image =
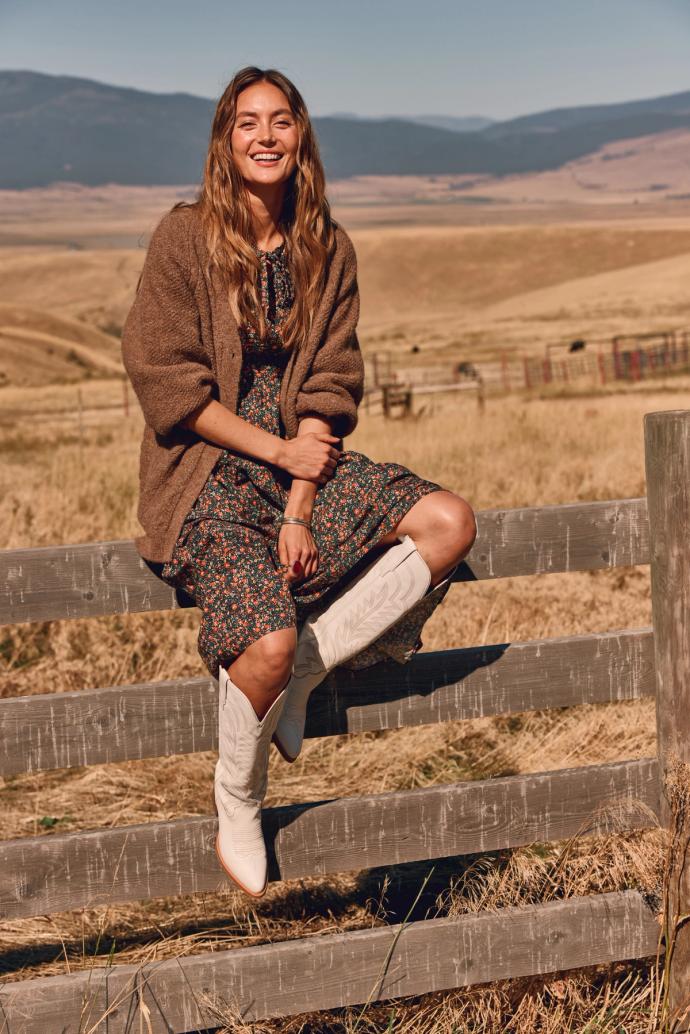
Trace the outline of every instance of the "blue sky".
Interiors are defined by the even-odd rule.
[[[313,115],[350,111],[365,115],[430,113],[505,118],[553,107],[643,98],[690,89],[690,0],[483,0],[226,0],[112,0],[0,0],[0,69],[24,69],[81,76],[158,92],[184,91],[216,99],[236,69],[246,64],[278,67],[296,81]]]

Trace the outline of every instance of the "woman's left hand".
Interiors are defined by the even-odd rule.
[[[283,571],[283,576],[286,582],[290,584],[310,577],[318,569],[318,549],[310,530],[302,525],[292,524],[283,524],[280,528],[278,543],[278,552]]]

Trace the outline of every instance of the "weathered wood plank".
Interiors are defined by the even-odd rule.
[[[474,547],[455,580],[494,578],[539,573],[596,569],[647,563],[649,558],[645,498],[508,510],[487,510],[477,514],[478,534]],[[171,609],[178,605],[173,590],[159,579],[138,555],[132,542],[126,540],[9,551],[0,552],[0,624]]]
[[[118,966],[6,984],[0,986],[0,1013],[10,1034],[40,1034],[59,1029],[62,1034],[81,1034],[84,1030],[123,1034],[142,1028],[153,1034],[181,1034],[217,1026],[219,1009],[232,1010],[247,1022],[467,986],[475,984],[654,956],[657,950],[658,924],[638,892],[627,891],[498,911],[422,921],[402,925],[290,940],[275,944],[195,955],[140,966]]]
[[[392,662],[359,671],[337,670],[311,697],[306,735],[311,737],[417,725],[519,711],[615,701],[654,695],[654,647],[650,629],[610,633],[417,654],[405,666]],[[217,749],[217,690],[214,681],[208,677],[12,698],[0,702],[0,775]]]
[[[651,563],[652,610],[656,652],[658,753],[662,785],[670,773],[670,788],[661,801],[664,824],[671,828],[675,844],[668,878],[669,896],[667,942],[673,944],[669,977],[669,1006],[674,1019],[673,1031],[682,1034],[690,1030],[690,926],[674,917],[686,916],[690,910],[690,878],[688,874],[690,825],[687,804],[674,808],[673,796],[685,802],[690,786],[690,597],[688,591],[690,580],[690,411],[667,411],[645,415],[645,454],[652,548]]]
[[[591,570],[649,563],[649,553],[646,498],[642,498],[517,509],[483,511],[477,516],[478,530],[477,539],[457,580],[463,580],[467,577],[482,579],[534,574]]]
[[[92,617],[109,614],[174,609],[177,605],[175,591],[160,579],[139,556],[132,540],[120,540],[0,552],[0,624],[33,622],[43,620]]]
[[[658,803],[658,766],[655,758],[366,796],[286,806],[264,810],[264,830],[271,857],[270,879],[286,879],[485,851],[580,835],[654,826]],[[0,843],[0,917],[9,918],[57,912],[73,908],[218,889],[224,882],[212,847],[216,825],[215,817],[197,817],[78,833],[21,838]]]

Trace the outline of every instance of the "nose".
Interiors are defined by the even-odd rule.
[[[270,124],[259,127],[259,139],[261,143],[273,142],[275,138],[271,128]]]

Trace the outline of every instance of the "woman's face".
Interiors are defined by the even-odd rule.
[[[299,138],[298,127],[285,94],[272,83],[258,82],[243,90],[238,96],[236,116],[230,140],[233,159],[248,187],[269,187],[283,185],[295,171]]]

